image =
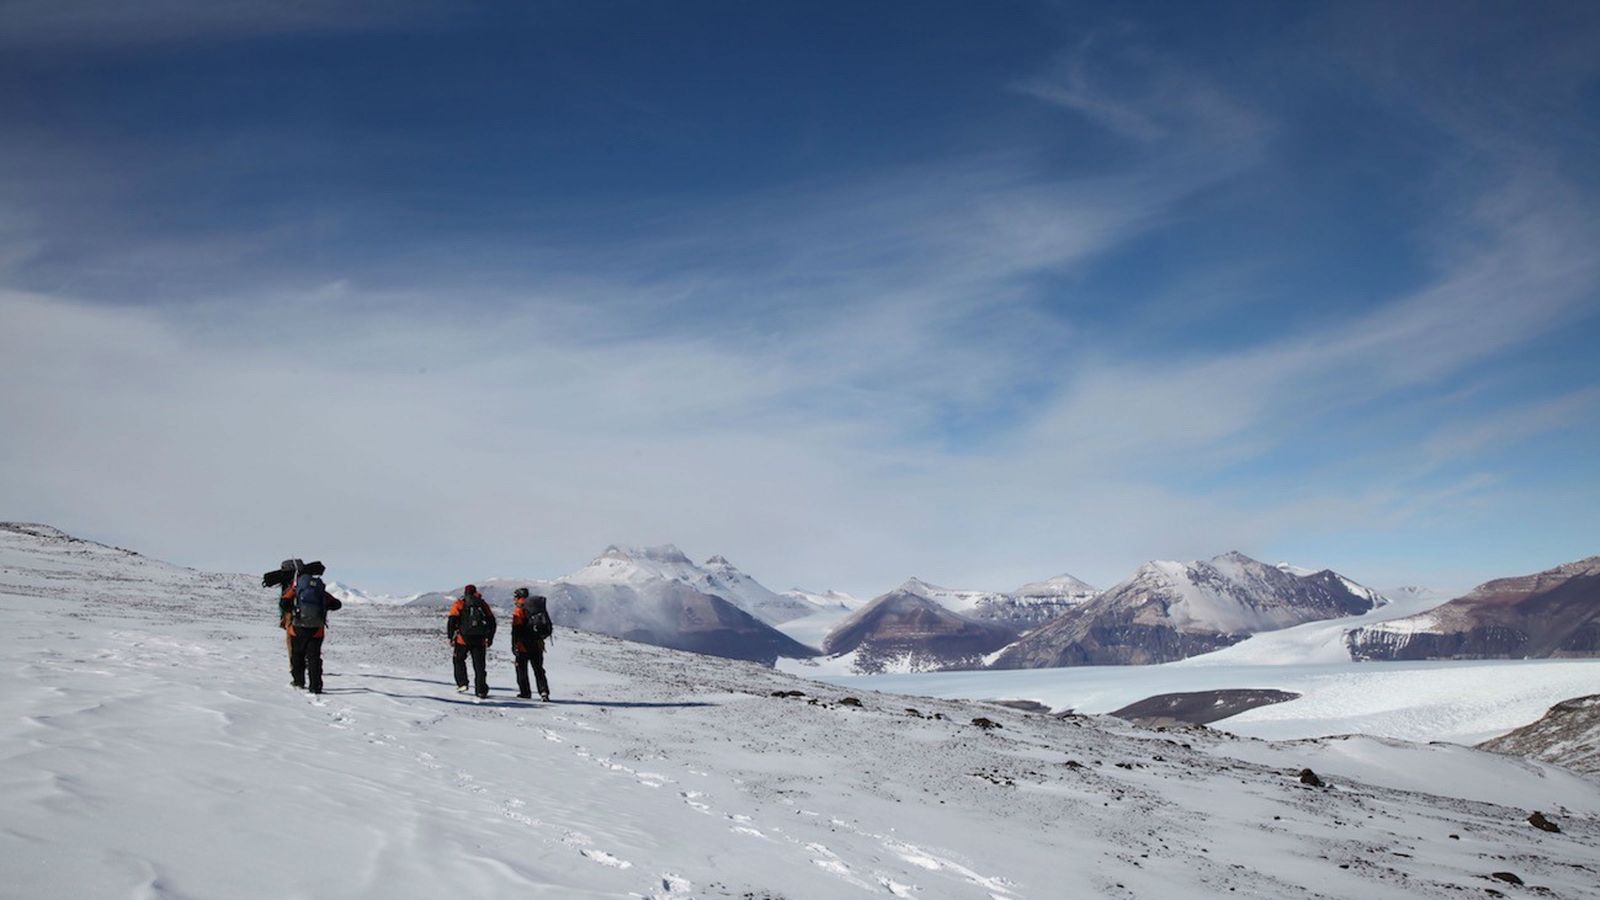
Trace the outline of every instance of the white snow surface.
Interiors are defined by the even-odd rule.
[[[1558,897],[1595,897],[1600,835],[1600,785],[1555,767],[1454,747],[1428,747],[1366,739],[1276,745],[1200,729],[1159,733],[1105,718],[1056,719],[988,705],[847,691],[861,706],[840,705],[846,691],[752,665],[560,630],[548,658],[555,704],[512,701],[506,658],[492,654],[492,699],[477,703],[454,694],[436,610],[357,605],[333,614],[326,650],[329,692],[316,698],[288,688],[274,599],[253,577],[199,573],[92,544],[0,526],[0,612],[8,626],[0,660],[9,687],[0,697],[0,883],[14,897],[651,897],[1191,898],[1223,895],[1266,898],[1460,897],[1482,894],[1489,872],[1509,870]],[[1535,807],[1560,822],[1563,834],[1544,834],[1524,823]],[[1308,764],[1332,784],[1326,791],[1300,786],[1294,774]],[[1002,726],[988,731],[968,723],[980,714]]]

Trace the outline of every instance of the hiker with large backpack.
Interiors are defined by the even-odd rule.
[[[550,701],[549,690],[544,664],[545,640],[553,636],[553,624],[547,610],[547,598],[540,596],[530,596],[528,588],[522,587],[514,592],[515,607],[512,617],[512,644],[515,656],[515,669],[520,699],[531,699],[528,669],[531,664],[535,676],[540,697],[543,701]]]
[[[470,655],[472,660],[476,697],[485,698],[490,694],[487,679],[487,650],[492,645],[497,625],[493,611],[474,585],[468,584],[450,610],[447,622],[447,635],[453,647],[453,671],[458,693],[468,690],[466,659]]]
[[[310,693],[319,694],[323,692],[323,671],[321,649],[326,634],[327,614],[342,607],[342,602],[327,591],[321,577],[326,569],[321,562],[303,563],[297,558],[283,561],[278,571],[266,573],[263,578],[263,586],[281,586],[279,605],[280,625],[284,628],[289,647],[291,683],[294,687],[307,689]]]

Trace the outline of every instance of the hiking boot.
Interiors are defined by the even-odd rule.
[[[466,693],[469,688],[465,685],[458,685],[456,688],[457,693]]]
[[[518,699],[531,699],[533,696],[529,693],[520,693],[516,695]]]
[[[291,686],[298,689],[304,689],[305,685],[302,681],[291,681]]]
[[[550,702],[550,695],[547,693],[541,693],[540,696],[541,700],[545,702]]]

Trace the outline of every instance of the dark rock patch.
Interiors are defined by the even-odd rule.
[[[1557,824],[1546,817],[1540,811],[1535,811],[1527,819],[1528,823],[1534,827],[1543,831],[1554,833],[1561,833],[1561,829]]]
[[[1146,698],[1113,711],[1111,715],[1141,724],[1153,726],[1165,726],[1177,724],[1191,724],[1202,725],[1228,718],[1253,708],[1294,700],[1301,696],[1296,693],[1270,689],[1225,689],[1221,690],[1161,694]]]

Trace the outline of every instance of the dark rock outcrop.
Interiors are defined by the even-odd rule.
[[[1149,697],[1111,712],[1112,716],[1152,726],[1164,726],[1180,724],[1206,724],[1224,719],[1253,708],[1297,699],[1301,694],[1270,689],[1224,689],[1207,691],[1168,693]]]
[[[1537,573],[1487,582],[1471,592],[1424,613],[1353,630],[1345,638],[1352,658],[1359,660],[1388,660],[1583,657],[1600,656],[1600,555]]]
[[[1554,705],[1537,721],[1504,735],[1486,741],[1478,745],[1480,749],[1538,760],[1564,766],[1579,772],[1600,774],[1600,693],[1566,700]]]

